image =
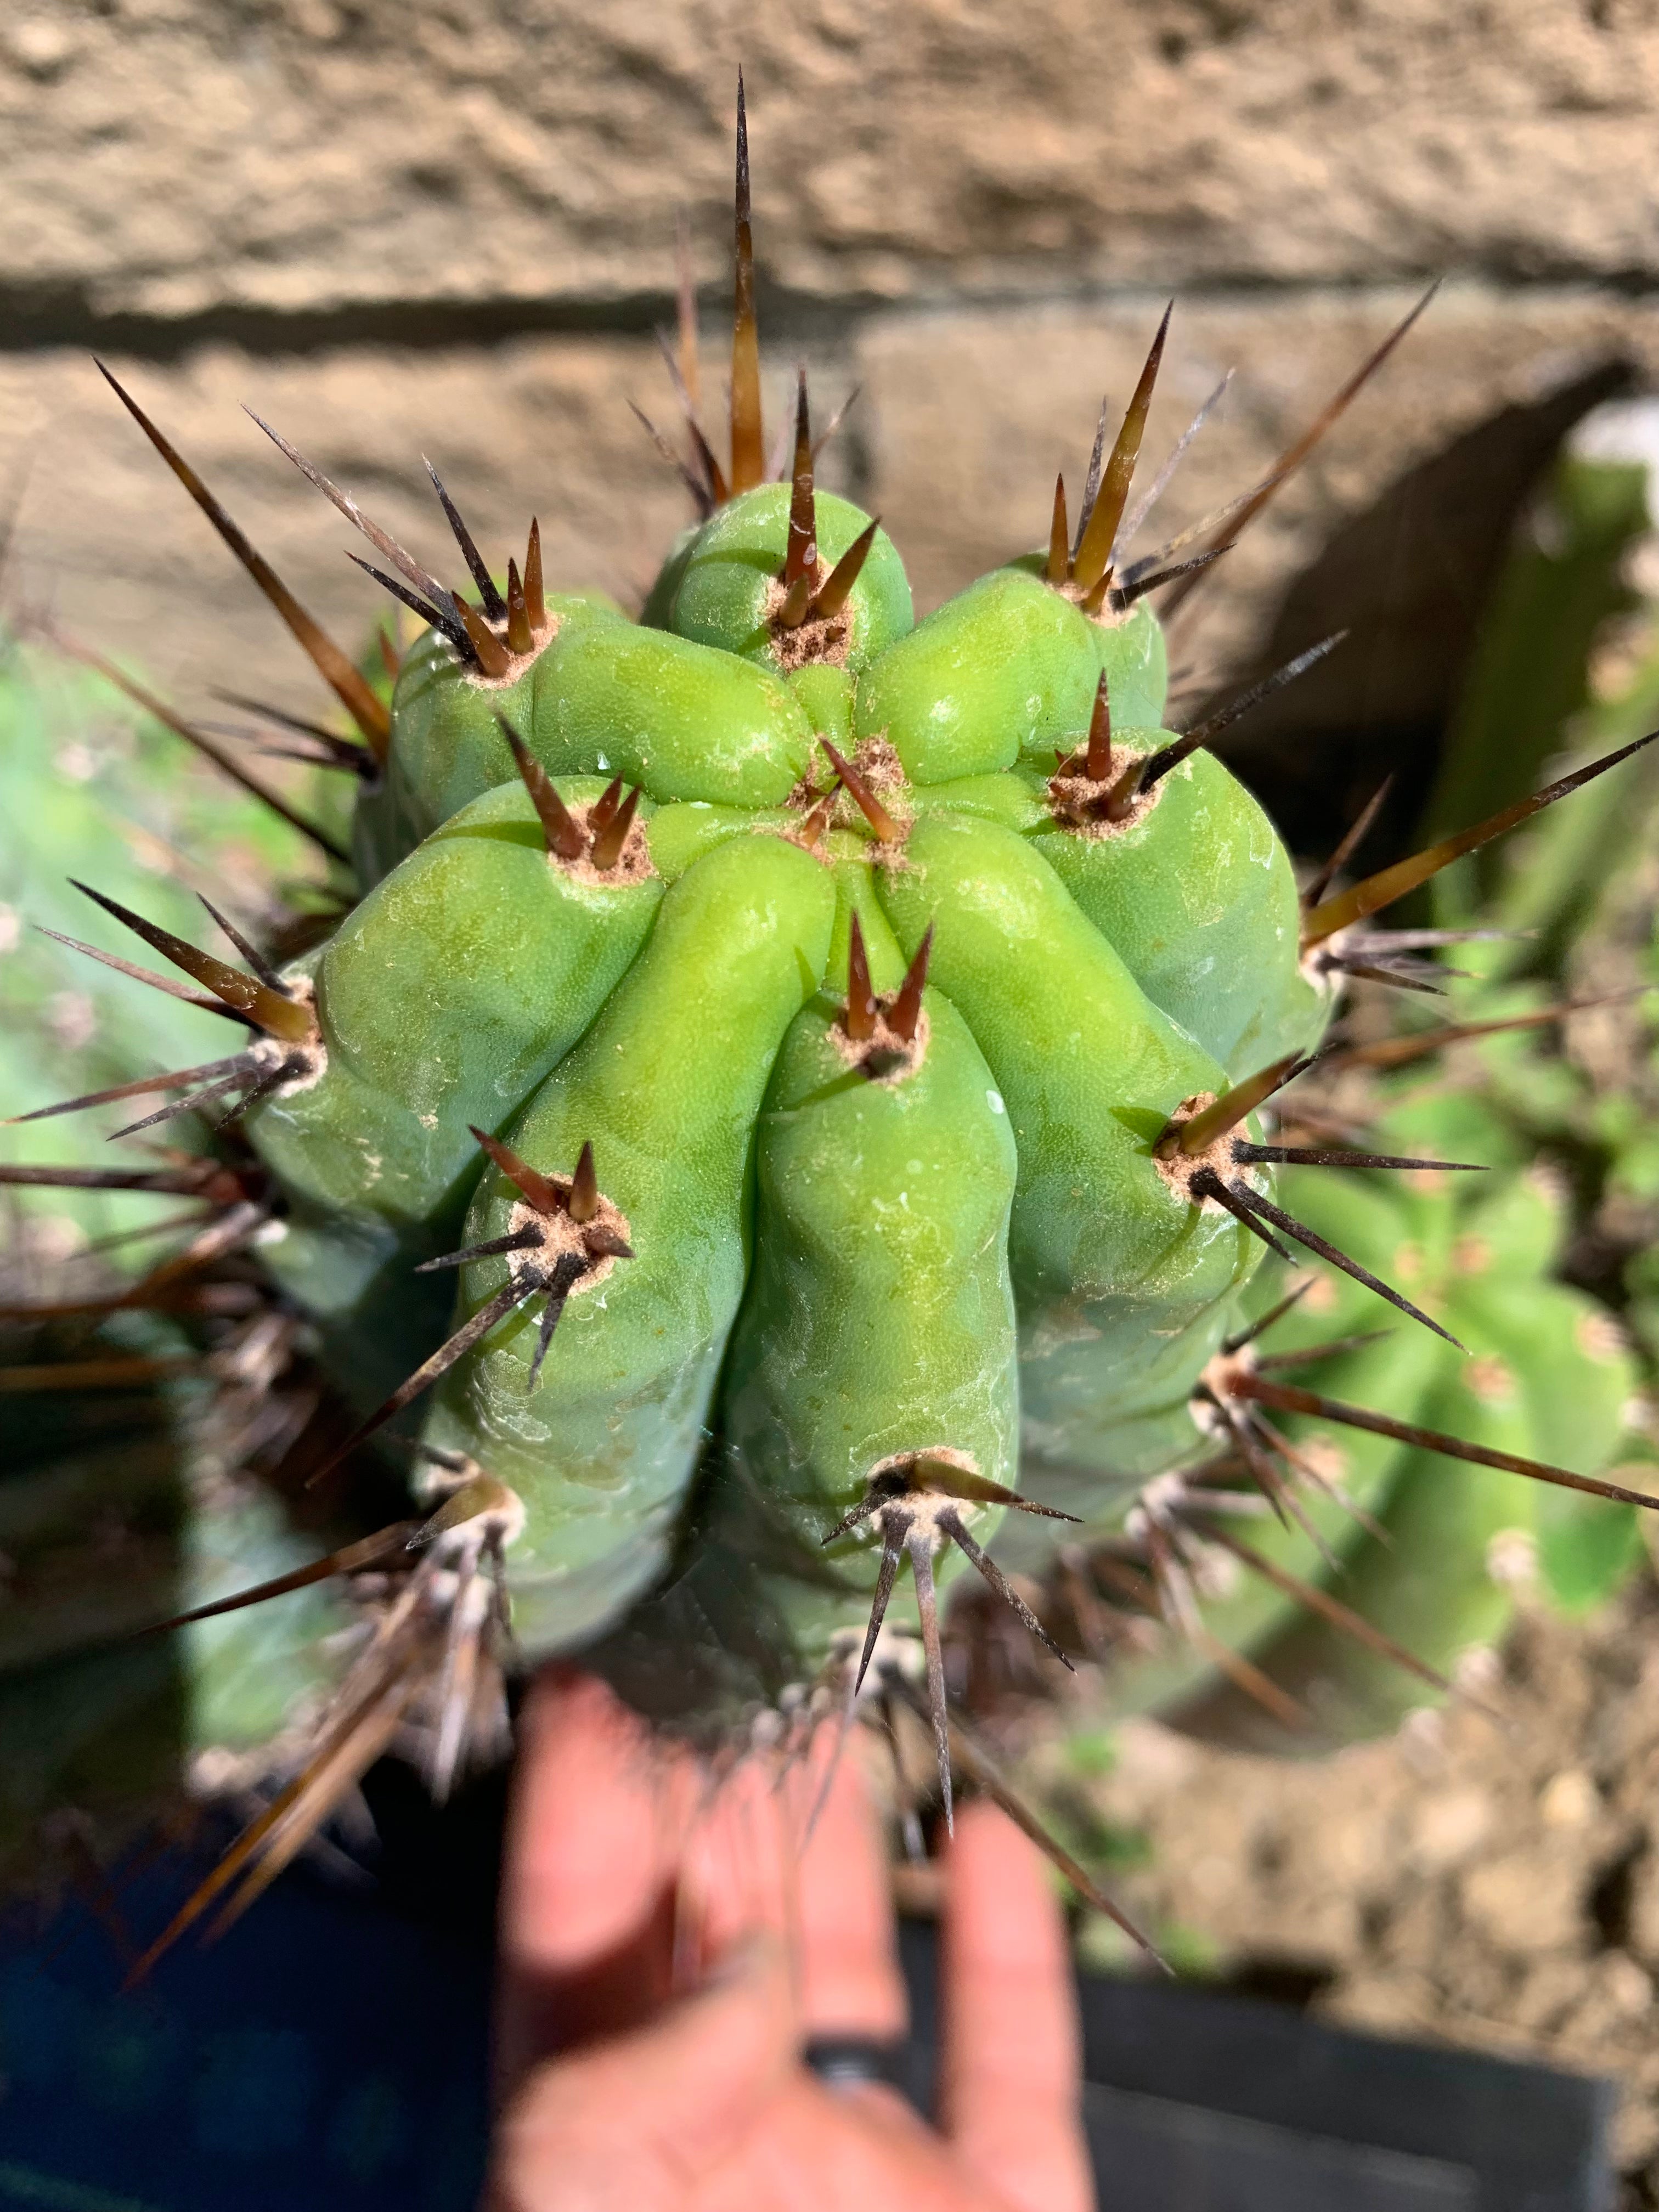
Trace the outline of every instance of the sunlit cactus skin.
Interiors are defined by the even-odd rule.
[[[830,1690],[853,1705],[886,1629],[920,1642],[949,1819],[951,1736],[939,1591],[966,1581],[1067,1666],[1091,1647],[1079,1577],[1179,1632],[1117,1669],[1119,1702],[1215,1719],[1214,1668],[1279,1722],[1301,1696],[1329,1736],[1386,1725],[1501,1625],[1510,1597],[1489,1571],[1493,1536],[1529,1531],[1564,1595],[1616,1572],[1633,1491],[1595,1475],[1617,1449],[1630,1366],[1580,1297],[1545,1281],[1557,1231],[1523,1183],[1462,1170],[1504,1164],[1458,1115],[1385,1118],[1374,1152],[1295,1136],[1297,1101],[1349,980],[1408,957],[1372,919],[1449,863],[1623,761],[1633,744],[1358,884],[1332,864],[1301,887],[1272,823],[1208,745],[1232,718],[1340,641],[1329,639],[1204,721],[1171,729],[1167,644],[1149,592],[1189,588],[1310,446],[1312,433],[1236,508],[1136,562],[1121,544],[1168,315],[1114,443],[1097,445],[1073,532],[1061,480],[1047,551],[1016,556],[917,622],[900,550],[872,515],[817,487],[805,375],[786,480],[763,480],[742,109],[730,469],[719,467],[687,398],[696,521],[672,546],[636,622],[602,595],[544,587],[539,534],[496,576],[438,485],[476,597],[443,584],[282,439],[276,441],[375,546],[380,580],[422,621],[387,699],[323,638],[133,398],[121,400],[313,655],[362,740],[321,739],[356,776],[355,901],[325,942],[276,971],[229,928],[246,969],[101,902],[253,1033],[206,1098],[227,1094],[256,1165],[260,1266],[359,1421],[318,1449],[311,1482],[381,1449],[409,1516],[315,1562],[319,1583],[366,1577],[373,1632],[349,1666],[295,1802],[316,1818],[409,1721],[426,1729],[435,1788],[501,1746],[504,1669],[576,1651],[610,1668],[653,1713],[721,1735],[767,1701]],[[1373,1324],[1389,1335],[1331,1353],[1311,1406],[1280,1358]],[[1346,1425],[1340,1486],[1322,1486],[1304,1437],[1311,1419]],[[1268,1249],[1324,1286],[1291,1311],[1257,1277]],[[1237,1591],[1197,1586],[1241,1540],[1255,1565]],[[279,1545],[251,1593],[291,1605]],[[1370,1602],[1371,1642],[1327,1647]]]

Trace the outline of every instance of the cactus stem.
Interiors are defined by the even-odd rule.
[[[873,518],[845,551],[809,603],[804,619],[808,622],[830,622],[840,615],[869,555],[880,525],[880,518]]]
[[[40,933],[112,969],[162,992],[180,1001],[250,1028],[257,1027],[250,1016],[206,994],[193,992],[172,979],[159,975],[88,944],[40,925],[34,925]]]
[[[1279,457],[1256,491],[1247,499],[1231,530],[1235,539],[1267,504],[1279,489],[1301,465],[1408,332],[1437,292],[1440,282],[1437,278],[1327,404],[1311,424]],[[1164,611],[1165,621],[1169,620],[1201,580],[1195,575],[1178,585]]]
[[[246,1015],[268,1034],[294,1043],[311,1042],[318,1033],[312,1008],[281,988],[274,988],[206,953],[72,878],[74,886],[230,1007]]]
[[[1304,674],[1340,643],[1349,635],[1346,629],[1335,632],[1286,663],[1189,730],[1175,743],[1153,754],[1146,763],[1141,787],[1150,787],[1200,746],[1205,745],[1262,702]]]
[[[1462,1352],[1468,1348],[1430,1316],[1322,1237],[1297,1221],[1273,1201],[1241,1183],[1231,1184],[1232,1194],[1251,1211],[1316,1253]]]
[[[850,917],[848,951],[848,983],[843,1024],[848,1037],[854,1042],[867,1042],[874,1032],[878,1011],[872,985],[867,955],[860,919],[855,910]]]
[[[1228,1387],[1235,1395],[1250,1398],[1279,1411],[1298,1413],[1361,1429],[1434,1452],[1616,1502],[1659,1510],[1659,1498],[1543,1462],[1478,1445],[1434,1430],[1395,1420],[1392,1417],[1243,1370],[1229,1379]]]
[[[877,840],[882,843],[897,843],[904,833],[874,794],[869,784],[826,737],[820,734],[818,742],[830,760],[838,779],[861,812]]]
[[[922,1000],[935,928],[932,922],[928,923],[899,989],[887,1012],[887,1026],[907,1044],[915,1041],[921,1013]]]
[[[488,680],[499,681],[508,674],[512,664],[507,650],[483,618],[463,598],[456,594],[452,600],[466,633],[467,640],[483,676]]]
[[[1232,1158],[1240,1164],[1267,1164],[1382,1170],[1488,1172],[1487,1164],[1396,1156],[1373,1155],[1340,1150],[1273,1145],[1261,1145],[1237,1139],[1232,1146]]]
[[[730,489],[734,494],[748,490],[764,480],[765,465],[757,325],[755,313],[750,182],[744,87],[740,69],[738,83],[735,180],[735,269],[730,408],[731,454]]]
[[[581,830],[563,803],[542,764],[532,755],[507,717],[497,711],[495,718],[512,753],[514,763],[542,826],[548,856],[571,862],[582,859],[587,847]]]
[[[204,757],[331,858],[348,866],[350,859],[346,851],[319,826],[290,805],[287,799],[246,770],[233,756],[222,750],[205,732],[184,720],[144,687],[102,655],[65,637],[49,625],[40,624],[41,633],[58,652],[100,674],[117,689]]]
[[[1050,537],[1046,570],[1046,581],[1057,588],[1069,580],[1071,572],[1069,549],[1069,534],[1064,476],[1062,471],[1056,476],[1052,513]]]
[[[428,457],[422,455],[422,461],[459,550],[477,588],[484,611],[489,620],[499,621],[508,613],[508,605],[502,598],[471,534]]]
[[[1324,898],[1331,884],[1368,834],[1387,799],[1396,778],[1391,771],[1366,803],[1324,864],[1316,872],[1302,891],[1301,901],[1304,912],[1317,907]]]
[[[465,660],[472,661],[477,659],[467,629],[458,613],[451,611],[454,602],[447,599],[443,606],[432,603],[366,559],[351,552],[346,556],[422,620],[447,637]]]
[[[100,361],[95,366],[222,538],[280,616],[327,684],[333,689],[378,758],[384,759],[390,740],[391,714],[345,653],[332,641],[279,579],[197,474],[134,401]]]
[[[1112,552],[1126,506],[1162,358],[1173,307],[1172,301],[1164,313],[1100,482],[1100,491],[1090,511],[1073,564],[1074,580],[1086,595],[1110,574]]]
[[[1231,1553],[1240,1563],[1298,1603],[1320,1614],[1335,1626],[1443,1693],[1449,1694],[1454,1687],[1446,1677],[1330,1594],[1267,1558],[1205,1514],[1202,1523],[1203,1536]]]
[[[805,586],[800,593],[800,611],[790,623],[787,612],[780,616],[791,628],[799,622],[816,579],[818,562],[813,478],[813,452],[811,434],[807,378],[805,366],[799,368],[791,495],[786,554],[781,580],[786,590],[786,608],[793,603],[793,586]]]
[[[523,586],[516,561],[509,556],[507,565],[507,641],[510,651],[516,655],[524,655],[533,652],[536,641],[529,617]]]
[[[642,795],[642,787],[635,787],[630,790],[612,817],[593,836],[589,856],[593,866],[606,873],[615,868],[621,858]]]
[[[1659,738],[1657,728],[1486,818],[1370,877],[1336,896],[1322,902],[1307,917],[1304,935],[1304,952],[1345,927],[1390,904],[1429,879],[1455,860],[1475,850],[1607,772]]]
[[[326,476],[301,453],[251,409],[246,409],[251,418],[301,473],[388,560],[418,592],[440,609],[450,605],[455,598],[386,530],[369,518],[353,497]]]
[[[428,1261],[418,1265],[412,1272],[422,1274],[461,1267],[480,1259],[541,1247],[545,1241],[544,1233],[532,1224],[524,1228]]]

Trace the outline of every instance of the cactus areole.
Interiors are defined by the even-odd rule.
[[[115,908],[247,1024],[252,1041],[181,1095],[231,1097],[273,1193],[261,1258],[363,1416],[356,1432],[421,1468],[427,1517],[323,1564],[376,1571],[381,1624],[325,1723],[314,1788],[341,1786],[411,1713],[426,1715],[441,1787],[495,1733],[478,1722],[502,1667],[590,1650],[665,1717],[715,1720],[821,1684],[839,1698],[908,1644],[950,1778],[937,1592],[961,1576],[1062,1656],[1042,1593],[1102,1543],[1173,1620],[1191,1600],[1193,1553],[1240,1501],[1280,1510],[1291,1480],[1266,1420],[1297,1397],[1257,1367],[1247,1291],[1269,1247],[1390,1301],[1397,1342],[1447,1356],[1450,1333],[1274,1195],[1286,1162],[1428,1173],[1445,1163],[1274,1145],[1257,1118],[1311,1064],[1348,968],[1381,960],[1372,913],[1563,787],[1361,884],[1303,895],[1272,822],[1205,742],[1265,687],[1184,734],[1168,726],[1166,644],[1150,593],[1188,591],[1275,487],[1273,475],[1200,545],[1129,557],[1136,467],[1169,316],[1113,443],[1100,439],[1075,511],[1059,484],[1048,547],[999,568],[918,622],[900,551],[872,516],[817,488],[805,374],[775,481],[765,477],[741,106],[731,443],[723,464],[699,426],[687,316],[677,369],[687,423],[680,470],[698,507],[633,622],[604,598],[547,589],[533,523],[525,561],[493,575],[441,484],[472,596],[443,584],[291,447],[290,455],[374,544],[374,573],[424,622],[386,704],[280,584],[134,399],[121,398],[289,622],[356,720],[357,902],[319,951],[284,970],[232,967]],[[1456,1446],[1462,1457],[1606,1493],[1608,1486],[1528,1461],[1505,1447]]]

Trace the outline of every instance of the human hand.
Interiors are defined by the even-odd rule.
[[[1040,1857],[1003,1814],[985,1803],[962,1807],[950,1856],[941,1948],[941,2131],[928,2127],[896,2093],[877,2084],[827,2087],[800,2060],[807,2037],[898,2038],[907,2014],[883,1854],[853,1741],[847,1744],[810,1842],[799,1839],[832,1749],[826,1727],[810,1757],[782,1778],[759,1758],[745,1760],[714,1790],[687,1756],[664,1749],[599,1681],[563,1673],[542,1677],[526,1699],[503,1895],[498,2058],[504,2094],[485,2202],[490,2212],[1087,2212],[1094,2199],[1080,2126],[1078,2032],[1062,1926]]]

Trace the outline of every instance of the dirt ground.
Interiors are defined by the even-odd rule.
[[[1119,1863],[1113,1887],[1184,1959],[1240,1986],[1307,2003],[1319,2016],[1370,2032],[1462,2044],[1619,2079],[1623,2089],[1615,2142],[1628,2212],[1659,2203],[1659,1589],[1646,1579],[1595,1621],[1575,1626],[1540,1616],[1525,1619],[1479,1686],[1492,1717],[1469,1703],[1414,1715],[1395,1737],[1318,1762],[1288,1764],[1202,1747],[1150,1722],[1121,1729],[1097,1756],[1054,1749],[1053,1785],[1092,1813]],[[1084,1932],[1104,1963],[1115,1933],[1102,1923]]]

